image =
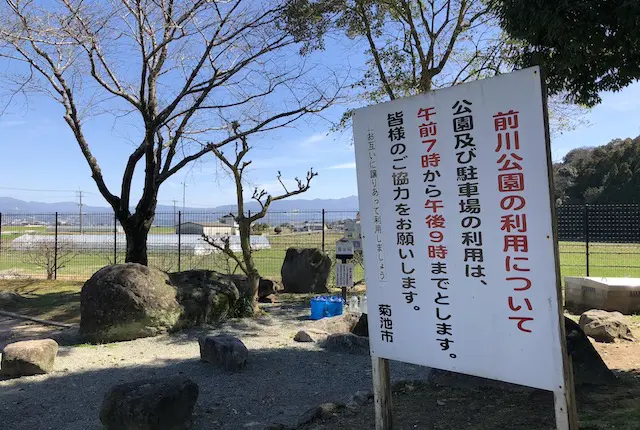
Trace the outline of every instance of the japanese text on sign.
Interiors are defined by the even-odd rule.
[[[369,313],[380,317],[369,319],[372,355],[546,389],[556,389],[564,384],[559,334],[554,244],[542,91],[537,67],[361,109],[354,113],[354,131],[362,234]]]

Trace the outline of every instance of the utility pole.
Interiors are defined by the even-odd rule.
[[[82,195],[83,191],[78,189],[77,194],[79,201],[78,205],[79,207],[79,229],[81,235],[83,232],[83,215],[82,208],[83,210]]]
[[[177,224],[176,215],[176,203],[179,201],[175,200],[172,200],[173,204],[173,212],[174,224],[174,228]]]
[[[182,184],[183,184],[183,201],[182,210],[183,214],[185,211],[186,193],[186,189],[187,185],[185,180]]]

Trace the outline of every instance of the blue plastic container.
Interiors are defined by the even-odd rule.
[[[335,316],[342,315],[343,311],[343,302],[342,297],[337,296],[333,296],[328,298],[327,305],[327,316],[330,317]]]
[[[327,308],[327,297],[317,296],[319,297],[312,298],[310,305],[311,309],[311,313],[310,318],[313,320],[318,320],[326,316]]]

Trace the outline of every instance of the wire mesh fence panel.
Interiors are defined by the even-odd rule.
[[[0,273],[5,277],[24,276],[53,279],[55,275],[55,236],[54,232],[48,231],[48,226],[55,225],[55,214],[11,214],[3,213],[1,222],[2,228],[1,235],[0,262]]]
[[[113,231],[113,213],[91,213],[83,214],[82,218],[77,214],[58,214],[57,237],[57,254],[58,268],[56,273],[58,278],[77,279],[86,279],[102,267],[113,263],[113,250],[115,237]],[[46,227],[49,231],[53,230],[55,235],[56,225]],[[124,241],[120,240],[116,245],[124,249]]]
[[[586,276],[586,265],[587,261],[586,256],[586,220],[584,206],[580,205],[564,205],[557,208],[557,221],[561,274],[563,280],[565,276]]]
[[[13,214],[1,213],[0,218],[0,277],[21,277],[86,279],[105,265],[124,262],[126,254],[126,237],[123,229],[112,213],[67,213]],[[627,276],[640,277],[640,205],[564,205],[557,208],[558,234],[562,276]],[[147,238],[147,248],[149,265],[168,272],[195,269],[207,269],[230,273],[242,273],[242,257],[238,226],[226,212],[176,212],[157,212]],[[334,283],[335,243],[357,219],[357,211],[333,211],[304,211],[270,212],[252,225],[250,242],[255,263],[262,276],[279,281],[281,268],[288,248],[319,248],[332,258],[332,271],[329,278],[330,285]],[[354,278],[356,282],[364,280],[362,255],[354,257]],[[233,251],[232,257],[221,251],[226,245]]]
[[[589,205],[587,210],[588,216],[589,247],[588,252],[590,276],[614,277],[640,277],[640,205],[616,204],[614,205]]]

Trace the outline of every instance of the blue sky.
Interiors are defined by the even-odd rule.
[[[73,190],[82,189],[85,193],[85,204],[99,206],[107,206],[91,178],[89,169],[70,131],[62,118],[62,108],[43,95],[29,98],[28,105],[20,102],[0,118],[0,132],[2,136],[2,156],[0,160],[0,195],[28,200],[50,202],[76,200]],[[269,191],[276,192],[281,188],[276,179],[277,171],[281,171],[287,185],[291,185],[295,176],[304,176],[309,166],[319,173],[310,191],[300,197],[305,199],[346,197],[357,194],[354,154],[348,133],[329,134],[329,122],[320,118],[309,118],[290,128],[277,130],[252,139],[252,165],[248,177],[250,184],[263,187]],[[585,124],[572,131],[554,136],[552,140],[552,158],[559,161],[571,148],[604,144],[615,138],[640,136],[640,83],[636,83],[617,93],[604,93],[601,104],[584,115]],[[211,154],[175,175],[162,185],[158,203],[170,205],[175,198],[182,205],[183,187],[182,182],[186,182],[186,205],[192,207],[211,207],[235,202],[234,192],[227,175]],[[86,127],[86,134],[109,187],[117,193],[125,162],[132,149],[132,144],[127,138],[127,133],[109,118],[100,118]],[[363,54],[351,55],[363,50],[356,44],[348,43],[336,49],[329,49],[320,55],[333,55],[326,62],[356,69],[363,66]],[[346,107],[336,106],[323,114],[329,121],[339,118]],[[139,197],[141,188],[134,185],[133,198]],[[7,188],[47,190],[43,191],[12,190]]]

